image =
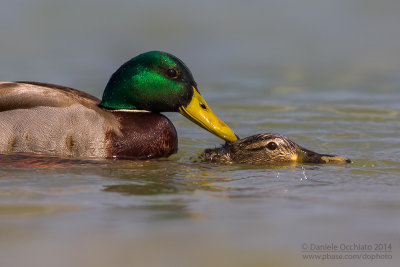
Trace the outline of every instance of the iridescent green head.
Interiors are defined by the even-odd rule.
[[[171,112],[178,111],[183,115],[207,130],[228,141],[235,142],[237,138],[231,129],[217,117],[213,113],[198,91],[197,86],[189,69],[180,59],[168,53],[157,51],[151,51],[140,55],[130,60],[121,66],[111,77],[105,89],[100,106],[107,109],[118,110],[122,109],[141,110],[145,110],[153,112]]]
[[[196,84],[190,71],[181,60],[170,54],[164,52],[152,51],[140,55],[130,60],[121,66],[111,77],[105,89],[100,106],[110,109],[133,109],[146,110],[156,112],[161,112],[178,111],[179,107],[189,103],[193,95],[193,88]]]

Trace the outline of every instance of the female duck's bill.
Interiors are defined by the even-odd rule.
[[[242,139],[240,139],[234,143],[227,143],[220,148],[210,149],[206,149],[203,156],[206,161],[229,163],[265,164],[271,164],[283,162],[312,163],[316,164],[339,163],[351,163],[350,159],[343,157],[317,153],[301,147],[284,136],[266,133],[267,134],[259,134]]]
[[[304,148],[300,147],[300,151],[298,154],[298,159],[297,161],[301,163],[310,163],[325,164],[329,163],[330,164],[336,164],[351,163],[351,160],[345,157],[338,156],[326,154],[320,154]]]

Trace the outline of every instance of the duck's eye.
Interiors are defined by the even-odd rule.
[[[273,150],[277,149],[278,145],[274,142],[269,142],[266,146],[269,150]]]
[[[167,75],[171,78],[176,78],[178,74],[176,70],[172,68],[171,68],[167,70]]]

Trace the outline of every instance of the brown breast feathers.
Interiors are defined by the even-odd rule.
[[[123,159],[147,159],[161,157],[167,157],[177,152],[178,144],[177,133],[175,128],[170,120],[164,116],[160,114],[148,112],[121,112],[117,111],[112,113],[118,118],[120,125],[120,134],[114,130],[110,130],[106,133],[107,151],[108,157]]]

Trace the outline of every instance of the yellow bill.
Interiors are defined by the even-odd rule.
[[[225,140],[231,142],[235,142],[238,138],[230,128],[214,114],[205,101],[195,88],[193,88],[194,93],[191,102],[185,107],[181,106],[178,111],[184,116],[208,131]]]

